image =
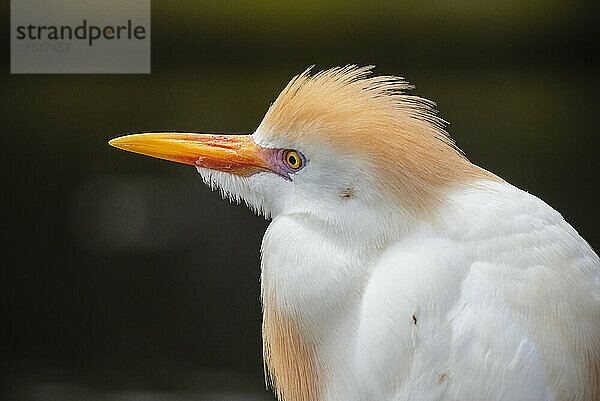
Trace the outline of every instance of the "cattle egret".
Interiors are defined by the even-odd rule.
[[[281,401],[405,401],[518,401],[600,401],[600,260],[588,244],[560,214],[541,200],[468,161],[447,134],[430,101],[406,93],[412,87],[397,76],[370,76],[372,67],[345,66],[311,74],[309,70],[293,78],[270,107],[257,129],[252,135],[223,135],[184,133],[142,133],[116,138],[109,143],[120,149],[195,166],[205,182],[233,201],[243,201],[253,210],[272,220],[263,238],[261,253],[261,294],[263,306],[263,344],[266,376]]]

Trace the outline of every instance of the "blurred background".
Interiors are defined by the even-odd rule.
[[[596,250],[600,250],[598,99],[597,6],[578,1],[404,2],[393,5],[370,1],[326,3],[314,0],[290,2],[154,1],[152,5],[152,73],[148,75],[9,75],[9,2],[4,2],[0,106],[3,130],[3,254],[0,285],[2,321],[2,400],[273,400],[264,387],[260,337],[259,248],[267,222],[242,206],[231,205],[203,185],[194,168],[121,152],[106,145],[109,139],[133,131],[158,130],[252,133],[269,105],[291,77],[314,63],[317,70],[350,63],[377,65],[376,74],[400,74],[416,85],[415,93],[436,101],[453,137],[471,160],[538,196],[560,211]]]

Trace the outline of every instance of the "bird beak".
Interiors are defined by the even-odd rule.
[[[264,150],[254,142],[251,135],[222,135],[187,133],[144,133],[124,136],[108,141],[111,146],[128,151],[162,159],[234,174],[240,176],[247,177],[259,172],[271,170],[265,160]]]

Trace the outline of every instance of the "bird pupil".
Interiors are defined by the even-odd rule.
[[[290,155],[288,159],[288,160],[291,165],[295,165],[296,163],[296,158],[292,155]]]

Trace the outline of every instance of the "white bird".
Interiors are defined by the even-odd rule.
[[[263,307],[263,343],[266,374],[280,400],[291,401],[520,401],[600,401],[600,260],[589,245],[560,214],[541,200],[468,161],[445,132],[443,120],[436,116],[432,102],[406,93],[412,87],[396,76],[371,76],[371,67],[348,66],[323,71],[311,76],[308,70],[292,79],[271,106],[253,135],[219,135],[180,133],[154,133],[131,135],[112,140],[109,144],[125,150],[194,165],[206,183],[230,199],[247,203],[250,208],[272,219],[262,241],[261,292]]]

